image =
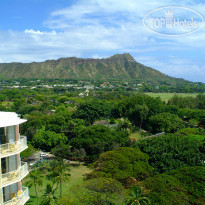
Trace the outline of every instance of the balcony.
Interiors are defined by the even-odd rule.
[[[12,199],[8,201],[3,203],[3,205],[23,205],[28,201],[30,197],[29,198],[29,193],[28,188],[24,187],[23,186],[21,191],[20,189],[16,194],[14,192],[13,197]]]
[[[13,171],[3,174],[2,175],[2,187],[4,187],[17,182],[21,180],[29,173],[28,170],[28,164],[23,162],[21,162],[21,165],[17,170]]]
[[[24,135],[24,137],[20,137],[20,140],[13,142],[5,144],[0,145],[0,156],[1,158],[16,154],[21,152],[27,148],[27,139]]]

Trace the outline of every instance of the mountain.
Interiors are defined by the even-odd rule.
[[[30,78],[51,78],[84,79],[99,79],[103,80],[110,79],[136,79],[146,81],[162,81],[171,82],[184,81],[181,79],[174,78],[166,75],[156,70],[136,62],[134,58],[129,54],[117,54],[108,58],[100,59],[86,59],[73,57],[65,58],[61,58],[57,60],[47,60],[43,62],[21,63],[0,63],[0,74],[1,78],[7,79]]]

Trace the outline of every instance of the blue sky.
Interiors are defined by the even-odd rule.
[[[138,62],[156,69],[171,76],[183,78],[193,81],[205,82],[205,27],[204,23],[199,31],[183,36],[166,36],[151,32],[144,26],[143,21],[144,16],[151,10],[164,6],[185,6],[196,10],[205,16],[205,2],[194,0],[179,1],[173,0],[80,0],[0,0],[0,62],[36,62],[63,57],[70,57],[72,56],[90,58],[101,58],[108,57],[117,53],[130,53]]]

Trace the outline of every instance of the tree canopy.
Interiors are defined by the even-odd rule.
[[[154,115],[149,118],[148,125],[148,129],[153,133],[166,132],[171,133],[175,132],[179,129],[184,127],[183,122],[177,115],[171,114],[167,112],[166,113],[162,113],[155,115]]]
[[[106,127],[101,125],[94,125],[86,127],[78,132],[76,137],[71,139],[69,143],[72,147],[72,149],[78,149],[83,148],[85,151],[87,156],[91,161],[96,160],[101,153],[112,149],[116,147],[129,145],[128,144],[129,142],[129,138],[126,132],[117,132]]]
[[[134,147],[138,147],[141,151],[148,154],[149,156],[149,162],[152,167],[154,167],[156,173],[161,173],[181,167],[188,166],[192,166],[203,165],[203,161],[205,160],[205,155],[200,150],[201,142],[195,137],[197,136],[192,137],[192,135],[188,136],[184,136],[175,134],[170,134],[170,135],[155,137],[141,140],[134,145]],[[202,139],[201,136],[200,139]]]
[[[50,131],[45,131],[45,127],[44,127],[38,131],[37,132],[34,136],[32,141],[35,147],[39,148],[46,151],[49,151],[56,146],[62,143],[65,144],[67,140],[67,138],[64,134],[60,134]]]
[[[205,197],[204,193],[205,189],[205,167],[185,167],[187,168],[182,168],[174,170],[145,179],[142,184],[147,192],[146,196],[150,198],[153,204],[160,204],[158,205],[171,204],[181,205],[188,204],[196,204],[201,205],[205,203]]]
[[[100,155],[99,159],[93,164],[94,170],[91,174],[88,175],[88,178],[104,177],[113,178],[123,183],[124,184],[126,184],[126,180],[130,177],[133,177],[139,180],[145,179],[146,178],[152,176],[153,172],[153,168],[148,164],[148,159],[149,159],[148,155],[142,152],[138,149],[126,147],[122,147],[106,152]]]

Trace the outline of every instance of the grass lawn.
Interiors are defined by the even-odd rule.
[[[70,181],[66,184],[64,184],[62,185],[63,189],[63,194],[64,194],[69,191],[69,190],[73,185],[77,185],[82,183],[84,178],[84,176],[85,174],[90,172],[91,171],[87,166],[81,165],[79,166],[71,166],[70,169],[70,175],[71,173]],[[29,190],[30,199],[26,204],[30,205],[34,205],[37,204],[35,192],[34,187],[33,185]],[[38,187],[38,192],[40,201],[47,183],[52,182],[46,178],[46,175],[45,178],[43,180],[43,186],[39,188]],[[26,177],[23,181],[23,183],[26,187],[26,183],[29,179],[29,177]],[[60,194],[60,188],[58,188],[57,192],[57,196],[61,195]]]
[[[142,138],[141,137],[141,135],[138,131],[133,133],[129,136],[131,140],[138,139]]]
[[[195,97],[199,94],[197,93],[154,93],[150,92],[148,93],[144,93],[152,97],[159,97],[163,100],[167,101],[168,100],[176,94],[179,96],[183,97],[192,96],[190,97]]]

